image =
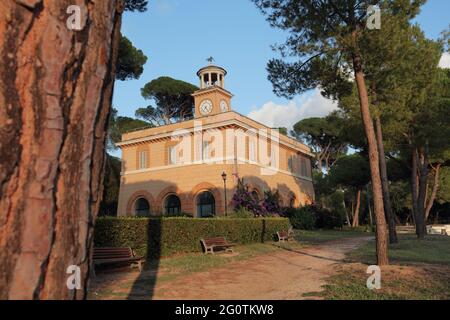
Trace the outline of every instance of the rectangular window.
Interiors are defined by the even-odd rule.
[[[202,159],[204,160],[208,160],[210,157],[210,149],[209,142],[207,141],[203,141],[202,152]]]
[[[256,161],[255,152],[255,141],[251,140],[250,142],[249,140],[249,160],[252,161]]]
[[[146,169],[147,167],[147,151],[140,151],[139,154],[139,169]]]
[[[292,157],[289,157],[288,160],[288,171],[292,173],[293,173],[293,161]]]
[[[168,152],[170,153],[168,154],[169,164],[171,164],[172,165],[177,163],[177,159],[176,148],[175,146],[170,146]]]
[[[301,159],[301,174],[300,172],[301,176],[307,177],[305,176],[309,175],[307,173],[307,168],[306,159],[302,158]]]

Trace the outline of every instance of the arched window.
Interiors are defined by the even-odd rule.
[[[165,214],[170,215],[176,215],[181,213],[181,203],[179,197],[176,195],[172,194],[166,197],[164,207],[165,205]]]
[[[295,206],[295,202],[296,200],[295,196],[291,196],[289,199],[289,207],[292,208]]]
[[[149,216],[150,214],[150,205],[148,201],[144,198],[140,198],[136,200],[135,205],[135,215],[138,216],[142,217],[143,216]]]
[[[197,198],[197,213],[198,217],[211,217],[215,215],[215,201],[214,197],[211,192],[207,191],[203,191],[205,192],[200,193]]]

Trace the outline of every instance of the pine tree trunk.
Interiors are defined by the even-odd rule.
[[[87,7],[85,1],[69,0],[36,0],[24,1],[2,0],[0,4],[0,53],[2,66],[0,70],[0,293],[0,299],[85,299],[90,265],[90,250],[92,246],[93,227],[101,198],[107,122],[111,104],[123,4],[120,0],[91,1]],[[81,15],[84,28],[80,31],[70,30],[65,23],[71,14],[66,14],[68,6],[78,4],[84,10]],[[66,284],[68,275],[66,271],[71,264],[81,268],[81,290],[69,290]]]
[[[426,233],[425,208],[426,193],[428,176],[429,171],[428,166],[428,158],[426,152],[423,148],[419,148],[418,152],[419,158],[418,164],[419,172],[419,177],[417,201],[416,224],[416,233],[419,239],[423,239]]]
[[[431,210],[433,206],[439,187],[439,176],[441,164],[437,164],[435,168],[433,168],[434,172],[434,182],[432,192],[429,200],[428,201],[425,211],[425,221],[427,221]]]
[[[420,174],[418,152],[417,148],[412,147],[411,158],[411,183],[412,205],[412,213],[413,221],[416,228],[416,234],[418,238],[424,238],[424,229],[425,231],[423,211],[420,207],[421,207],[419,197],[420,182],[421,182],[420,178]]]
[[[374,129],[369,107],[369,101],[362,66],[361,55],[356,51],[353,56],[353,65],[355,74],[355,78],[358,89],[360,104],[361,114],[367,140],[369,152],[369,161],[371,172],[371,177],[373,192],[373,198],[376,229],[376,242],[377,264],[380,265],[385,265],[389,264],[388,257],[388,246],[386,222],[384,212],[383,199],[380,174],[379,169],[379,158],[378,151]],[[355,39],[355,48],[357,48],[356,41]]]
[[[366,187],[366,198],[367,206],[369,217],[369,221],[371,228],[373,225],[372,212],[371,207],[369,193],[369,184],[367,184]]]
[[[381,120],[378,114],[375,119],[376,126],[377,142],[379,154],[380,170],[381,179],[382,183],[382,188],[385,214],[386,220],[388,224],[389,236],[389,242],[392,244],[398,242],[395,219],[392,209],[389,190],[389,185],[387,173],[387,168],[383,140]]]
[[[323,166],[322,163],[322,156],[317,155],[316,157],[317,159],[317,165],[319,173],[322,173]]]
[[[347,221],[347,225],[350,226],[351,226],[350,218],[348,212],[347,207],[346,209],[345,198],[345,194],[343,191],[344,197],[342,203],[344,211],[345,211]]]
[[[357,190],[356,199],[356,204],[354,216],[353,222],[352,226],[355,227],[359,226],[359,219],[360,203],[361,193],[361,189],[359,189]]]

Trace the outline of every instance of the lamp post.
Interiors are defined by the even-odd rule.
[[[224,170],[222,174],[222,176],[221,174],[224,184],[224,191],[225,207],[225,216],[227,216],[227,199],[226,182],[227,175]]]

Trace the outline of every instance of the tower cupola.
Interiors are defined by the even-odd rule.
[[[230,105],[232,94],[225,89],[225,76],[227,75],[227,71],[223,68],[212,63],[215,60],[211,57],[207,59],[210,64],[198,70],[197,75],[200,81],[200,89],[193,93],[195,108],[195,117],[197,118],[216,114],[226,112],[231,110]]]

